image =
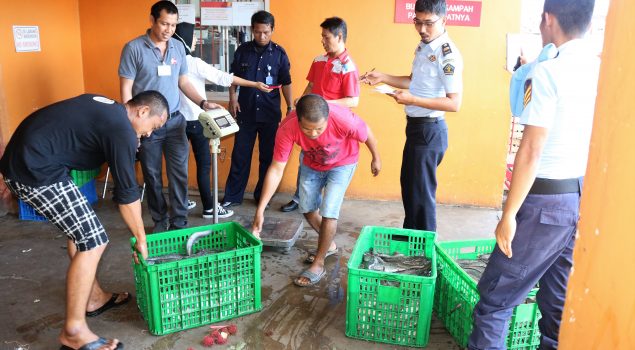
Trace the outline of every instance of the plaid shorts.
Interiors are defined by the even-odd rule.
[[[63,232],[76,246],[78,251],[87,251],[108,243],[108,237],[103,226],[85,197],[72,181],[59,182],[52,185],[36,187],[31,187],[6,178],[4,180],[11,192],[24,202],[32,206],[37,213],[45,217]]]

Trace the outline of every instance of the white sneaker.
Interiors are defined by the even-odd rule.
[[[218,212],[218,218],[226,218],[231,217],[234,213],[234,211],[223,207],[219,204],[217,208]],[[214,215],[214,211],[215,210],[212,209],[208,210],[204,210],[202,214],[202,217],[206,219],[213,219]]]
[[[196,207],[197,203],[195,201],[191,200],[188,199],[187,204],[187,209],[190,210]]]

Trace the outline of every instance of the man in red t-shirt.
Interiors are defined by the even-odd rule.
[[[310,267],[301,273],[294,281],[296,285],[304,287],[315,284],[325,275],[324,260],[335,235],[340,208],[347,188],[356,168],[359,154],[359,143],[365,143],[372,155],[371,172],[375,177],[381,169],[381,162],[373,133],[363,120],[348,109],[334,104],[329,104],[320,95],[310,94],[300,98],[294,111],[282,121],[277,132],[272,163],[267,172],[260,201],[253,221],[252,232],[259,237],[264,220],[264,211],[280,182],[294,143],[299,145],[305,154],[301,167],[299,182],[299,208],[313,229],[318,232],[318,247]]]
[[[315,94],[322,96],[327,102],[337,104],[351,108],[358,106],[360,93],[359,82],[359,73],[355,64],[349,55],[345,45],[347,34],[346,22],[338,17],[330,17],[321,23],[322,33],[322,44],[326,53],[318,56],[313,61],[306,79],[308,83],[302,95]],[[284,213],[297,209],[299,200],[297,188],[293,199],[281,208]],[[300,164],[304,155],[300,154]]]

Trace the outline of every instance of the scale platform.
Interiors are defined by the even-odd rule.
[[[266,216],[260,238],[264,246],[273,247],[277,248],[284,253],[288,253],[295,243],[299,236],[299,235],[303,228],[303,220],[299,218],[281,218],[269,216]],[[253,216],[236,215],[230,219],[240,224],[248,230],[251,231],[253,220]]]

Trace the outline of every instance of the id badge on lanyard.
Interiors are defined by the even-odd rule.
[[[268,74],[265,79],[265,84],[268,85],[272,85],[273,83],[273,77],[271,75],[271,70],[272,68],[269,64],[268,66],[267,64]]]
[[[157,67],[158,71],[158,76],[170,76],[171,74],[171,66],[166,64],[162,64]]]

